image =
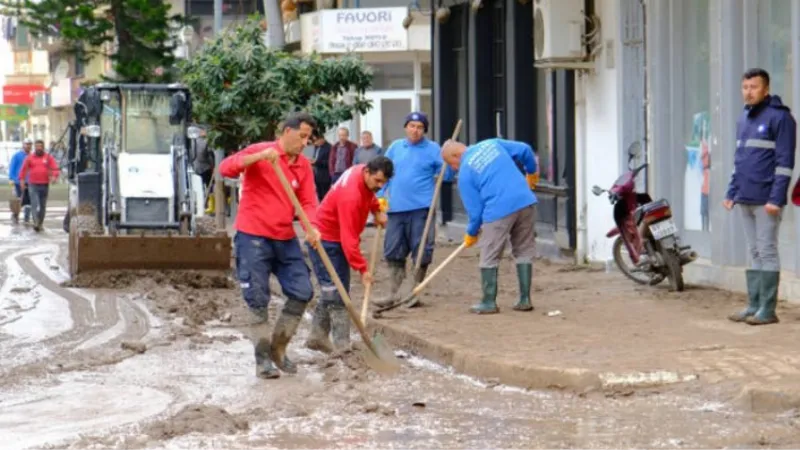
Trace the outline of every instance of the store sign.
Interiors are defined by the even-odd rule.
[[[29,108],[26,106],[3,104],[0,107],[0,121],[20,122],[27,121],[29,113]]]
[[[2,100],[3,104],[10,105],[32,105],[34,102],[34,97],[37,92],[41,92],[46,90],[43,85],[4,85],[2,89],[3,96]]]
[[[373,52],[406,51],[408,47],[408,31],[403,26],[403,21],[407,14],[407,8],[393,8],[328,9],[320,11],[320,34],[318,44],[321,53]]]

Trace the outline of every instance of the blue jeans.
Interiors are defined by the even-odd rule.
[[[288,240],[278,240],[237,232],[234,238],[234,246],[236,254],[236,271],[244,300],[251,309],[260,310],[268,307],[271,297],[269,282],[269,277],[272,273],[277,277],[284,295],[291,299],[307,303],[313,298],[313,291],[309,269],[305,262],[299,242],[296,238]]]
[[[34,225],[42,225],[46,214],[46,209],[49,192],[49,184],[34,184],[30,183],[25,185],[30,197],[31,209],[34,215]]]
[[[321,295],[320,300],[324,305],[329,303],[343,306],[344,304],[328,271],[323,263],[322,259],[318,252],[309,244],[307,244],[314,271],[321,288]],[[350,267],[347,260],[340,243],[328,241],[322,241],[322,245],[343,285],[349,294],[350,286]]]
[[[385,231],[384,254],[387,261],[391,261],[404,263],[409,254],[415,259],[421,242],[428,213],[428,208],[396,213],[388,213],[388,223]],[[432,260],[435,238],[435,227],[431,226],[428,233],[421,262],[422,267],[428,266]]]

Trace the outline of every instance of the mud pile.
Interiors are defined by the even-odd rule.
[[[165,440],[197,432],[205,434],[223,434],[230,435],[249,430],[249,424],[247,420],[230,414],[226,410],[216,406],[199,404],[186,405],[175,416],[149,424],[141,432],[155,440]]]
[[[197,289],[230,289],[235,286],[226,273],[210,271],[153,271],[141,270],[137,271],[123,270],[112,270],[99,272],[89,272],[77,275],[70,280],[63,283],[62,286],[69,287],[101,289],[122,289],[134,287],[143,282],[160,286],[170,286],[176,288],[183,287]]]

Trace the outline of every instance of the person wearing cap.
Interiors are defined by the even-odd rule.
[[[449,139],[442,147],[443,160],[454,170],[458,171],[458,190],[468,216],[468,222],[464,242],[467,248],[475,245],[482,229],[482,245],[479,265],[481,274],[482,298],[479,303],[471,307],[470,312],[478,314],[490,314],[499,312],[496,301],[498,290],[498,267],[507,242],[510,241],[512,253],[515,259],[519,286],[519,300],[512,308],[517,311],[530,311],[534,309],[530,300],[533,260],[535,256],[535,206],[538,202],[533,190],[538,180],[536,160],[531,146],[523,142],[493,138],[469,146]],[[523,167],[524,173],[519,170],[517,163]]]
[[[384,210],[389,211],[384,244],[384,255],[390,270],[390,293],[388,297],[374,302],[379,307],[398,301],[399,290],[406,275],[406,260],[410,254],[415,262],[417,253],[423,247],[420,269],[413,274],[416,284],[424,280],[428,267],[432,260],[435,238],[435,229],[431,226],[422,246],[423,236],[429,208],[433,199],[437,177],[444,163],[441,156],[441,149],[439,145],[425,137],[429,124],[427,116],[422,112],[412,112],[406,117],[404,125],[406,138],[396,140],[390,145],[385,154],[394,163],[395,175],[379,192],[378,196]],[[408,304],[410,308],[419,305],[419,299],[415,300]],[[452,173],[448,172],[445,176],[446,181],[452,180]]]
[[[23,189],[19,176],[24,162],[28,155],[31,153],[33,142],[30,138],[26,138],[23,142],[23,148],[14,154],[11,159],[9,165],[9,181],[14,187],[15,198],[10,200],[10,209],[12,213],[12,219],[13,223],[18,223],[20,209],[24,209],[24,221],[26,224],[30,222],[30,198],[26,189]]]

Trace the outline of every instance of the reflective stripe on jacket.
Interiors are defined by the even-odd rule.
[[[787,194],[794,167],[796,139],[796,123],[789,108],[784,105],[777,95],[768,96],[761,104],[746,107],[737,124],[737,136],[734,169],[725,198],[738,203],[758,205],[769,203],[783,207],[787,202]]]

